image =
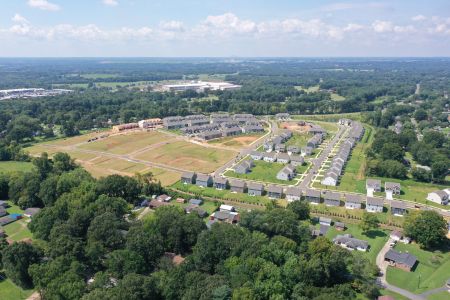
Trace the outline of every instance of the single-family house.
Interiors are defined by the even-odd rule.
[[[332,220],[329,218],[323,217],[319,217],[319,222],[321,225],[330,226],[331,226]]]
[[[390,205],[391,203],[391,212],[393,215],[402,216],[406,213],[407,209],[406,208],[406,203],[403,201],[399,201],[391,200]]]
[[[0,207],[8,208],[9,206],[8,202],[3,200],[0,200]]]
[[[285,195],[286,193],[286,198],[288,202],[297,201],[301,199],[301,196],[302,192],[300,188],[296,187],[288,187],[286,190]]]
[[[203,200],[199,199],[190,199],[189,202],[189,204],[200,206],[203,202]]]
[[[319,190],[307,189],[306,189],[305,193],[305,197],[306,201],[310,202],[312,204],[319,204],[320,202],[320,192]]]
[[[172,199],[171,196],[164,194],[157,196],[156,199],[157,201],[164,202],[168,202]]]
[[[328,206],[340,206],[340,193],[333,192],[329,191],[326,191],[322,193],[322,195],[324,200],[324,204]]]
[[[207,187],[212,186],[213,182],[213,181],[212,177],[208,174],[197,174],[196,183],[197,186],[203,187]]]
[[[0,207],[0,217],[6,216],[8,213],[6,209],[7,208],[5,208],[1,206]]]
[[[234,224],[238,223],[240,218],[239,213],[235,212],[225,211],[217,211],[212,214],[211,213],[210,220],[208,221],[218,222],[222,222],[230,224]]]
[[[371,197],[367,197],[366,200],[366,211],[369,212],[383,212],[383,209],[384,199],[380,198]]]
[[[311,234],[315,239],[315,237],[324,236],[328,231],[330,227],[330,226],[325,225],[321,225],[320,224],[319,229],[317,229],[314,227],[313,226]]]
[[[230,180],[229,185],[230,183],[230,190],[233,192],[240,193],[244,193],[246,188],[246,182],[241,180]]]
[[[304,160],[303,156],[297,155],[291,155],[290,159],[290,163],[294,166],[302,166],[304,164]]]
[[[216,176],[214,179],[214,187],[218,190],[223,190],[227,189],[228,185],[228,180],[225,178],[220,176]]]
[[[269,198],[276,199],[282,198],[283,190],[283,188],[279,186],[271,185],[269,185],[267,189],[267,194]]]
[[[294,166],[290,165],[287,165],[281,169],[277,174],[276,178],[279,180],[288,181],[292,180],[296,175],[296,170]]]
[[[156,209],[160,207],[170,205],[170,203],[158,201],[156,200],[151,200],[149,203],[149,207],[152,209]]]
[[[449,201],[449,195],[443,190],[439,190],[429,193],[426,199],[433,202],[443,205],[447,205]]]
[[[286,153],[279,153],[277,157],[277,162],[279,163],[286,164],[290,162],[290,156]]]
[[[276,161],[277,159],[277,155],[276,153],[268,152],[270,153],[265,153],[263,157],[263,160],[267,162],[270,162],[271,163]]]
[[[390,249],[384,256],[384,260],[388,262],[390,265],[409,272],[413,269],[417,262],[417,258],[413,255],[409,253],[402,253],[395,250],[394,249]]]
[[[401,186],[400,183],[390,182],[385,182],[385,188],[386,198],[390,200],[394,199],[393,198],[393,195],[399,195],[401,190]]]
[[[220,204],[219,211],[233,212],[237,211],[236,210],[234,206],[222,204],[221,206]]]
[[[365,252],[368,250],[369,246],[368,242],[366,241],[353,238],[351,234],[345,234],[343,235],[337,235],[333,240],[334,243],[344,248],[352,251],[353,250],[363,251]]]
[[[273,151],[274,147],[274,146],[273,142],[269,142],[271,141],[264,143],[263,147],[266,152],[270,152]]]
[[[362,205],[363,200],[361,196],[356,194],[346,194],[345,197],[346,198],[345,203],[345,207],[348,209],[360,209]]]
[[[373,197],[373,193],[376,192],[381,192],[381,180],[375,179],[368,179],[367,178],[366,183],[367,196]]]
[[[185,184],[194,184],[196,180],[196,173],[192,172],[186,172],[182,174],[181,178],[181,182]]]
[[[250,157],[254,160],[257,161],[263,159],[263,153],[258,151],[253,151],[250,153]]]
[[[39,208],[28,208],[24,211],[23,215],[27,217],[32,218],[42,209]]]
[[[390,238],[396,241],[400,241],[401,240],[403,236],[402,232],[398,231],[400,230],[395,230],[390,233]]]
[[[253,196],[262,196],[263,192],[264,192],[264,188],[263,184],[253,182],[249,182],[248,185],[248,195]]]

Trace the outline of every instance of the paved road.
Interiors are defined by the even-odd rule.
[[[338,142],[346,130],[346,126],[340,126],[339,129],[338,133],[333,137],[331,141],[329,141],[325,149],[324,148],[318,157],[314,159],[311,159],[312,166],[310,168],[307,175],[303,178],[303,180],[299,185],[299,187],[303,189],[309,187],[313,179],[316,175],[321,167],[323,163],[328,157],[334,147]]]
[[[412,300],[425,300],[426,298],[421,295],[418,295],[411,292],[390,284],[386,280],[386,274],[388,263],[384,261],[385,254],[389,251],[390,247],[389,245],[394,241],[390,238],[383,247],[378,254],[376,259],[376,263],[379,268],[381,272],[381,276],[378,279],[382,286],[386,289],[392,291],[405,297]]]

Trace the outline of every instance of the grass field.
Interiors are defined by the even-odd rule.
[[[319,121],[325,121],[332,122],[336,123],[339,119],[344,118],[348,118],[354,120],[361,120],[362,113],[358,112],[354,112],[356,113],[333,114],[312,115],[295,115],[290,117],[297,120],[306,120],[304,119]]]
[[[7,279],[6,280],[0,281],[0,299],[5,300],[18,300],[27,299],[33,292],[33,290],[24,290],[14,284],[11,280]]]
[[[387,274],[387,282],[416,293],[422,293],[427,290],[438,288],[444,286],[445,282],[450,278],[450,254],[449,249],[443,249],[440,251],[435,251],[433,252],[420,249],[417,244],[409,244],[407,245],[400,243],[395,246],[396,251],[408,252],[416,256],[418,260],[417,266],[413,272],[408,272],[392,267],[388,267]]]
[[[431,295],[426,298],[429,300],[448,300],[450,297],[450,292],[448,291],[444,291],[434,294]]]
[[[114,78],[118,77],[118,74],[99,73],[98,73],[85,73],[87,74],[82,74],[79,76],[88,79],[101,79],[110,78]]]
[[[395,300],[407,300],[409,299],[401,295],[388,290],[382,289],[380,291],[381,296],[382,295],[392,296]]]
[[[261,204],[263,205],[268,203],[271,201],[267,197],[249,196],[248,194],[238,193],[233,193],[229,190],[217,190],[214,188],[205,188],[199,187],[195,185],[188,185],[178,182],[171,186],[173,188],[181,191],[196,194],[194,195],[209,197],[219,199],[241,202],[253,204]]]
[[[158,163],[199,172],[209,173],[215,170],[233,158],[236,154],[236,152],[229,150],[225,150],[214,148],[209,148],[183,141],[176,141],[176,142],[165,144],[159,147],[143,152],[135,157],[139,159],[158,162]]]
[[[24,218],[19,220],[2,227],[3,228],[8,236],[8,239],[15,241],[19,241],[26,238],[32,238],[32,234],[28,228],[27,225],[30,219],[26,217],[22,217]],[[21,209],[16,205],[9,201],[10,207],[7,208],[7,212],[10,214],[23,214],[23,210]]]
[[[278,173],[285,165],[277,163],[271,163],[263,161],[254,161],[255,167],[251,169],[251,172],[246,174],[238,174],[231,170],[224,173],[225,176],[243,179],[247,179],[272,183],[289,184],[294,181],[288,181],[278,180],[276,177]]]
[[[373,230],[367,233],[367,235],[362,234],[361,229],[357,225],[351,224],[346,224],[347,229],[344,231],[337,231],[333,225],[328,231],[325,236],[331,240],[335,237],[340,234],[350,234],[355,238],[367,241],[369,243],[370,247],[368,252],[361,252],[366,256],[375,264],[377,254],[381,249],[388,239],[390,235],[386,231],[382,230]]]
[[[295,86],[295,90],[296,89],[300,91],[306,91],[304,92],[309,93],[318,92],[320,87],[318,86],[320,85],[315,85],[317,86],[313,86],[306,88],[302,86]]]
[[[155,167],[145,162],[156,163],[182,169],[208,173],[213,171],[234,157],[237,152],[231,149],[227,150],[214,147],[207,147],[200,144],[196,144],[185,141],[166,133],[158,131],[145,132],[141,131],[134,131],[123,134],[116,134],[87,143],[88,139],[111,133],[105,132],[97,132],[71,138],[54,140],[36,144],[26,149],[31,155],[40,155],[43,151],[51,155],[57,152],[66,152],[74,158],[95,177],[101,177],[116,173],[131,176],[138,172],[142,173],[150,170],[163,185],[171,185],[181,178],[179,172],[168,170],[161,167]],[[144,161],[132,161],[133,158]]]
[[[302,134],[295,132],[294,132],[292,136],[289,140],[286,141],[286,146],[292,146],[302,147],[306,146],[306,145],[308,141],[311,137],[311,135],[304,133],[306,134]]]
[[[7,173],[25,171],[23,172],[30,171],[34,168],[34,167],[32,163],[30,162],[26,162],[8,161],[1,161],[0,164],[0,173]]]

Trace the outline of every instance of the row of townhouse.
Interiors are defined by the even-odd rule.
[[[349,158],[351,152],[353,148],[356,144],[362,137],[364,133],[364,127],[358,122],[352,122],[351,130],[348,135],[346,139],[342,142],[337,153],[334,157],[331,163],[330,167],[325,174],[321,182],[323,185],[334,186],[338,185],[339,177],[342,175],[344,167]]]
[[[186,184],[195,184],[202,187],[213,187],[219,190],[229,189],[233,192],[240,193],[247,193],[252,196],[262,196],[266,193],[269,198],[278,199],[285,197],[288,202],[301,200],[302,198],[312,204],[318,204],[322,203],[328,206],[342,206],[342,202],[346,209],[362,209],[365,203],[365,210],[369,212],[383,212],[385,199],[381,198],[377,198],[369,196],[365,197],[355,194],[346,194],[344,199],[341,198],[341,193],[330,191],[323,191],[312,189],[308,189],[302,190],[297,187],[289,187],[285,188],[275,185],[268,185],[267,187],[260,183],[254,182],[247,182],[239,179],[231,180],[218,176],[213,179],[212,176],[205,174],[197,174],[193,172],[187,172],[182,175],[181,181]],[[402,201],[390,200],[390,208],[392,214],[402,216],[407,212],[406,203]]]
[[[400,183],[392,182],[385,182],[384,188],[387,200],[391,200],[393,199],[393,195],[400,195],[401,191],[401,185]],[[377,179],[367,179],[366,182],[366,186],[367,196],[371,196],[372,197],[374,192],[381,192],[381,180]]]
[[[309,147],[313,149],[317,148],[323,141],[324,137],[324,134],[320,133],[317,133],[313,135],[312,138],[309,139],[307,143],[307,147]]]
[[[286,153],[279,153],[269,152],[270,153],[265,152],[253,151],[249,154],[251,158],[256,161],[263,160],[267,162],[276,162],[284,164],[288,164],[289,163],[293,165],[294,166],[300,166],[304,164],[304,159],[302,156],[293,154],[294,155],[290,155]]]
[[[238,114],[231,116],[228,114],[214,114],[209,117],[204,115],[191,115],[183,117],[179,116],[169,117],[164,118],[162,121],[164,128],[169,129],[180,129],[184,135],[194,135],[204,140],[209,140],[217,138],[238,135],[246,133],[264,132],[264,128],[256,117],[250,114]]]

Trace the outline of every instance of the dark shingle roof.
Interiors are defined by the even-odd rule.
[[[404,253],[398,252],[392,249],[390,249],[385,255],[385,259],[386,259],[409,266],[411,268],[414,266],[417,261],[417,258],[413,255],[408,253]]]

